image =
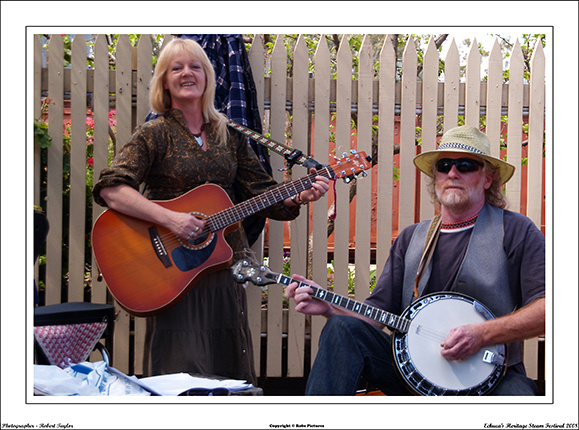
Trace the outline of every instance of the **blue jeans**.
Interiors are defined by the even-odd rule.
[[[327,321],[320,338],[319,349],[307,382],[306,395],[354,395],[358,388],[361,377],[388,395],[412,395],[405,382],[399,377],[393,357],[390,335],[355,317],[338,315],[332,317]],[[519,372],[510,369],[490,395],[536,395],[536,386],[534,382]]]

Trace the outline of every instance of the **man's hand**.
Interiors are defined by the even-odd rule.
[[[333,314],[333,309],[332,305],[324,301],[314,299],[311,295],[314,291],[309,287],[304,287],[298,288],[298,282],[292,282],[286,289],[285,295],[289,298],[293,297],[296,303],[295,310],[304,314],[317,315],[323,315],[328,317]],[[303,282],[317,286],[316,284],[300,275],[294,275],[293,278]]]
[[[441,354],[448,360],[451,361],[463,360],[475,353],[482,347],[482,338],[477,329],[477,325],[464,325],[451,330],[445,341],[441,344],[442,348]]]

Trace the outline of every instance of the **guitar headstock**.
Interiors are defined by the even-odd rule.
[[[268,268],[264,265],[260,265],[248,258],[241,259],[231,266],[232,275],[235,281],[239,283],[243,283],[250,280],[253,284],[260,286],[276,283],[275,274]]]
[[[367,176],[366,170],[372,167],[371,162],[371,157],[367,156],[365,152],[358,152],[352,149],[350,154],[344,153],[341,159],[335,158],[337,161],[330,166],[331,167],[336,178],[342,178],[348,184],[353,178],[357,178],[360,173],[364,176]]]

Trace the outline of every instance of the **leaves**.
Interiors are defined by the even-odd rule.
[[[48,124],[38,119],[34,119],[34,142],[41,148],[45,149],[50,147],[52,140],[48,133]]]

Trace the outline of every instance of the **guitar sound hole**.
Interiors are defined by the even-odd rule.
[[[198,250],[206,248],[212,241],[214,236],[212,232],[204,232],[192,240],[190,241],[185,241],[179,238],[179,242],[181,243],[184,248],[191,250]]]
[[[213,238],[213,234],[208,227],[206,223],[205,229],[196,237],[188,241],[184,241],[179,237],[179,242],[186,248],[192,250],[199,250],[207,247],[211,242]],[[190,214],[201,220],[207,219],[206,215],[200,212],[190,212]]]
[[[203,233],[199,235],[191,241],[188,241],[189,244],[196,246],[198,246],[204,243],[208,238],[210,233],[208,232],[203,232]]]

